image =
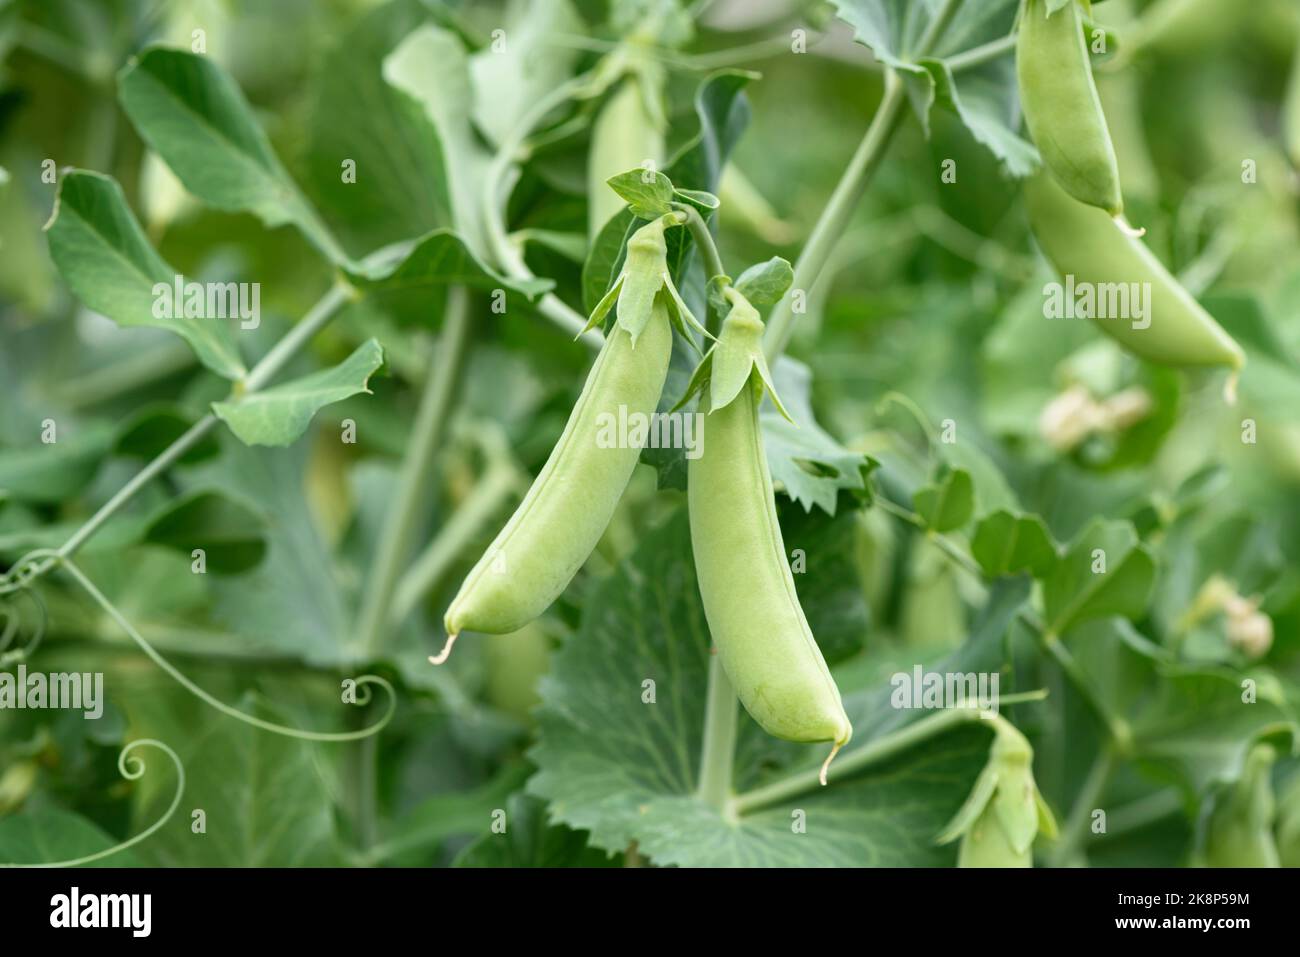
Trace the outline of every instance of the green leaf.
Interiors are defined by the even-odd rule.
[[[641,541],[635,553],[589,595],[579,632],[563,644],[543,685],[539,743],[531,753],[539,768],[528,789],[551,802],[552,819],[589,832],[593,846],[620,852],[633,841],[654,864],[686,866],[922,866],[952,862],[953,852],[933,847],[932,838],[959,807],[988,752],[988,730],[972,727],[935,738],[888,761],[731,821],[696,798],[710,639],[694,578],[687,516],[682,511]],[[765,735],[742,712],[738,763],[741,789],[765,783],[796,768],[814,769],[826,755],[825,747],[782,743]],[[998,667],[1002,632],[1028,593],[1027,582],[1019,579],[996,592],[968,660],[951,667],[964,671]],[[846,697],[846,706],[865,744],[882,728],[896,728],[925,714],[891,707],[888,688]],[[807,833],[792,833],[792,810],[806,812]],[[645,680],[656,681],[656,703],[643,702]]]
[[[161,403],[144,407],[128,418],[118,430],[114,441],[113,450],[116,455],[149,461],[157,457],[193,426],[198,420],[173,404]],[[180,464],[190,465],[214,457],[219,450],[216,440],[210,434],[192,447],[178,460]]]
[[[470,790],[457,790],[435,795],[422,801],[399,819],[380,847],[384,861],[400,865],[418,866],[447,839],[464,835],[479,837],[490,835],[493,810],[504,808],[509,797],[522,787],[531,769],[522,763],[508,764],[492,779]]]
[[[712,193],[702,190],[674,188],[673,192],[676,197],[697,208],[703,214],[717,210],[721,204],[719,198]]]
[[[476,124],[492,142],[498,145],[517,128],[519,122],[541,97],[549,93],[570,77],[579,51],[553,41],[557,35],[581,35],[586,25],[568,0],[532,0],[508,5],[503,29],[508,40],[501,48],[490,42],[470,57],[473,98],[473,116]]]
[[[1054,567],[1057,556],[1056,547],[1043,521],[1036,515],[1014,514],[1005,510],[999,510],[979,520],[971,545],[972,553],[986,575],[992,578],[1028,572],[1037,577],[1043,577]]]
[[[360,393],[369,393],[368,380],[384,363],[383,349],[376,340],[370,339],[361,345],[342,363],[295,380],[245,396],[236,401],[213,402],[213,412],[226,423],[240,440],[249,445],[285,446],[295,441],[308,429],[312,418],[320,408]]]
[[[341,862],[332,788],[338,773],[332,769],[334,747],[270,733],[222,714],[178,687],[154,684],[144,693],[125,696],[122,702],[134,730],[173,744],[187,772],[184,802],[167,824],[136,849],[154,866],[267,867],[338,866]],[[357,718],[355,707],[342,703],[336,676],[321,679],[301,671],[260,679],[258,691],[241,691],[229,668],[186,668],[199,685],[243,712],[262,719],[312,730],[342,730]],[[134,804],[135,826],[141,829],[159,818],[174,795],[174,776],[151,769],[139,782]],[[193,834],[191,812],[195,807],[204,809],[208,834]]]
[[[554,283],[546,279],[515,280],[504,277],[483,264],[456,233],[448,229],[438,229],[386,253],[381,257],[374,257],[343,269],[349,281],[357,289],[370,293],[410,292],[452,284],[465,285],[488,292],[504,290],[521,305],[535,300],[553,287]]]
[[[159,318],[154,316],[156,285],[173,288],[180,274],[156,253],[127,204],[119,184],[109,176],[82,170],[68,170],[62,174],[52,219],[46,226],[51,257],[73,293],[87,306],[124,326],[147,326],[169,330],[183,337],[206,367],[230,380],[241,378],[246,371],[235,345],[230,321],[216,318]]]
[[[158,153],[191,193],[208,204],[227,210],[251,212],[271,228],[292,222],[317,248],[338,263],[347,259],[280,162],[238,86],[210,57],[179,50],[151,46],[129,62],[118,75],[119,101],[143,139]]]
[[[585,310],[589,315],[605,295],[616,278],[624,256],[626,242],[641,222],[625,207],[610,219],[601,229],[588,251],[582,274],[583,297]]]
[[[147,542],[163,545],[189,556],[195,548],[205,551],[208,572],[236,574],[258,566],[266,552],[265,521],[258,513],[221,491],[208,490],[189,493],[167,504],[151,518],[144,537]]]
[[[23,813],[0,817],[0,864],[39,864],[76,859],[103,851],[120,842],[105,833],[95,824],[78,814],[51,807],[46,807]],[[91,867],[139,867],[141,862],[132,849],[128,849],[82,866]],[[166,761],[158,756],[154,761]]]
[[[0,448],[0,497],[33,502],[57,502],[74,497],[93,479],[100,467],[102,458],[112,443],[113,429],[107,426],[98,426],[57,435],[56,442],[14,448]]]
[[[548,823],[545,802],[519,793],[510,797],[505,806],[504,832],[485,834],[463,851],[455,860],[453,866],[460,867],[516,868],[521,867],[608,867],[621,865],[619,859],[589,846],[585,834],[562,825]]]
[[[1058,558],[1043,584],[1043,595],[1048,633],[1060,636],[1074,626],[1091,619],[1115,615],[1137,620],[1145,611],[1155,577],[1155,563],[1149,551],[1140,543],[1131,523],[1109,521],[1098,518],[1085,528],[1066,553]]]
[[[621,173],[609,178],[606,183],[627,203],[633,215],[643,219],[652,219],[672,211],[673,185],[669,177],[659,171],[638,168]]]
[[[847,491],[860,496],[867,495],[866,475],[876,466],[866,454],[847,449],[818,424],[811,405],[811,371],[799,361],[783,356],[777,362],[774,372],[777,388],[795,424],[789,421],[767,399],[759,410],[765,452],[773,481],[783,491],[806,510],[818,507],[829,514],[835,514],[840,492]]]
[[[962,469],[949,469],[937,481],[918,490],[913,497],[915,511],[924,521],[927,529],[940,533],[952,531],[962,527],[971,519],[974,509],[974,489],[970,474]]]
[[[492,156],[480,144],[470,120],[473,95],[469,59],[459,38],[451,32],[432,25],[425,25],[407,35],[383,63],[383,75],[389,84],[413,99],[435,130],[442,145],[455,226],[473,251],[481,256],[489,249],[483,219],[482,183]]]
[[[386,81],[383,72],[384,61],[405,36],[428,20],[430,9],[416,0],[398,0],[376,7],[340,33],[337,43],[326,51],[317,70],[312,98],[309,145],[305,155],[313,196],[352,248],[370,250],[428,233],[431,229],[455,225],[442,143],[419,103]],[[355,163],[355,182],[345,181],[343,163]]]
[[[747,300],[756,305],[773,304],[779,301],[786,293],[793,281],[793,270],[790,263],[784,258],[776,256],[765,262],[753,265],[743,272],[733,285]]]

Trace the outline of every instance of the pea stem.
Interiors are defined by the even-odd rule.
[[[541,98],[524,116],[516,127],[502,142],[484,174],[482,185],[482,218],[489,252],[499,268],[514,279],[524,280],[536,278],[518,249],[510,239],[505,221],[505,207],[509,192],[507,182],[512,165],[522,152],[527,138],[548,114],[579,93],[592,78],[592,71],[572,78]],[[587,320],[551,292],[538,299],[537,310],[566,332],[576,335],[591,348],[599,349],[604,339],[597,330],[583,332]]]
[[[1016,42],[1015,33],[961,52],[945,58],[944,61],[953,73],[977,67],[997,59],[1013,50]]]
[[[207,435],[217,425],[218,419],[210,412],[192,426],[130,480],[69,538],[56,552],[61,559],[71,557],[111,517],[150,481],[173,464]],[[336,283],[311,309],[297,325],[264,356],[242,382],[242,395],[255,392],[274,376],[333,316],[349,295],[347,287]],[[40,566],[40,572],[46,572],[55,562],[48,560]]]
[[[388,509],[376,549],[373,569],[358,618],[357,645],[361,656],[373,656],[378,650],[388,623],[391,603],[401,569],[409,556],[414,531],[423,518],[423,507],[426,503],[429,471],[443,436],[452,398],[468,340],[469,318],[469,295],[463,286],[454,286],[449,289],[442,333],[439,340],[435,364],[424,387],[411,432],[411,443],[403,459],[397,489]],[[395,617],[391,624],[401,624]]]
[[[690,232],[703,258],[706,275],[706,280],[716,276],[726,276],[725,268],[708,225],[694,207],[684,203],[672,203],[673,207],[685,218],[683,223]]]
[[[921,718],[900,729],[842,753],[830,767],[828,777],[843,778],[883,762],[907,750],[917,744],[957,726],[974,721],[988,720],[992,713],[973,708],[950,708]],[[767,808],[799,795],[817,791],[821,786],[819,768],[811,768],[737,796],[732,803],[735,814],[743,815]],[[1000,697],[999,706],[1042,700],[1046,697],[1046,691],[1039,690]]]
[[[1062,828],[1059,841],[1049,854],[1052,866],[1068,866],[1076,853],[1080,840],[1087,831],[1092,812],[1096,807],[1106,786],[1109,782],[1115,766],[1115,752],[1111,745],[1105,744],[1098,754],[1077,795],[1068,817]]]
[[[734,755],[738,716],[738,699],[715,651],[709,662],[704,732],[697,794],[701,800],[725,814],[731,802]]]
[[[796,261],[791,288],[772,310],[765,335],[765,348],[769,362],[774,361],[785,349],[791,335],[794,318],[793,299],[796,293],[806,294],[813,286],[846,228],[903,116],[905,97],[904,85],[895,72],[890,70],[885,73],[884,95],[864,136]]]

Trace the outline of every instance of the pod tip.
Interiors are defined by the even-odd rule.
[[[450,633],[442,649],[437,655],[429,656],[430,663],[437,665],[441,665],[448,659],[455,641],[458,637],[458,633]]]
[[[843,746],[844,741],[838,741],[833,744],[832,750],[821,767],[819,774],[819,781],[822,786],[828,785],[827,777],[829,766]]]
[[[1223,391],[1223,395],[1225,403],[1230,406],[1235,406],[1237,402],[1240,373],[1239,369],[1234,369],[1229,375],[1225,383]]]

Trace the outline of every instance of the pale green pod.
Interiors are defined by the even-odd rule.
[[[613,176],[644,165],[648,161],[657,165],[663,160],[664,138],[659,119],[648,108],[647,97],[661,95],[649,80],[646,71],[628,75],[601,109],[593,125],[588,158],[588,189],[589,237],[594,240],[604,225],[624,207],[624,200],[609,188],[606,181]]]
[[[849,740],[852,730],[836,686],[800,606],[776,514],[773,489],[758,422],[762,378],[756,369],[730,402],[705,414],[701,455],[688,465],[688,500],[692,542],[699,587],[711,635],[726,674],[747,711],[765,731],[780,738],[803,742],[833,741],[838,748]],[[707,388],[701,400],[701,409],[710,407]],[[718,349],[729,339],[725,325]]]
[[[663,300],[655,302],[652,313],[634,346],[630,333],[615,324],[592,369],[562,435],[515,513],[470,573],[446,613],[445,626],[449,639],[466,630],[495,634],[514,632],[539,616],[561,594],[594,549],[611,518],[640,456],[640,449],[611,439],[617,422],[656,411],[666,377],[672,344],[672,329]]]
[[[1288,157],[1293,165],[1300,169],[1300,46],[1299,45],[1293,58],[1287,90],[1283,104],[1282,125],[1284,144]]]
[[[1018,849],[1014,847],[1007,833],[1001,825],[994,807],[991,803],[982,812],[967,832],[962,836],[958,856],[958,868],[1032,868],[1032,845]]]
[[[1101,208],[1116,217],[1122,213],[1123,206],[1117,160],[1092,73],[1088,50],[1082,31],[1079,4],[1073,0],[1049,16],[1045,0],[1026,0],[1017,36],[1016,58],[1018,85],[1026,123],[1045,164],[1069,194],[1081,202]]]
[[[1084,282],[1105,293],[1118,288],[1111,284],[1124,284],[1144,297],[1146,304],[1144,317],[1094,319],[1096,324],[1131,353],[1155,363],[1176,367],[1225,366],[1238,371],[1246,360],[1241,348],[1178,282],[1140,240],[1100,210],[1075,201],[1049,176],[1039,174],[1025,183],[1025,195],[1029,221],[1041,249],[1063,279],[1071,276],[1076,286]]]

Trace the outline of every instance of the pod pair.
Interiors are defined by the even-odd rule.
[[[717,342],[695,373],[686,397],[700,393],[700,408],[704,410],[702,454],[688,465],[688,501],[692,543],[700,592],[713,641],[727,676],[748,713],[771,735],[798,742],[834,741],[833,754],[850,739],[852,730],[837,688],[800,606],[775,509],[774,494],[759,424],[759,405],[767,392],[783,415],[762,351],[763,324],[754,307],[733,289],[725,290],[731,306]]]

